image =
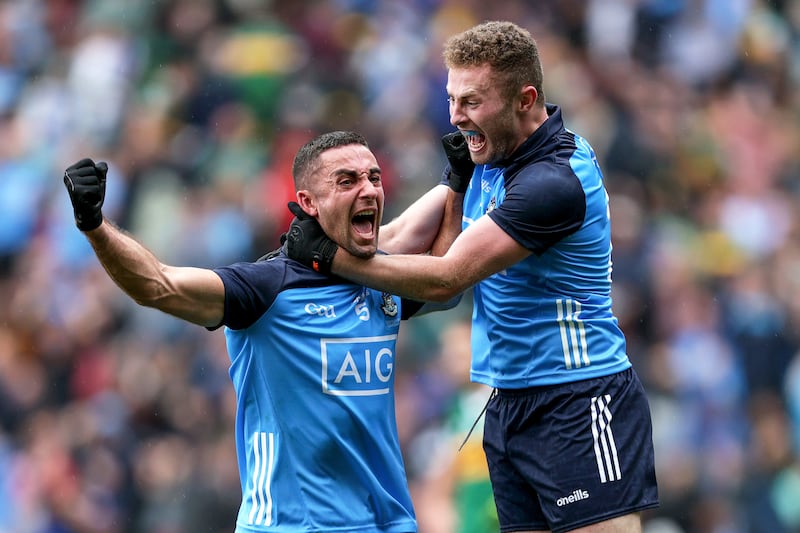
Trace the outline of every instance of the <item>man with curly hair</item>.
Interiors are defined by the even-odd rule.
[[[444,255],[381,255],[362,259],[330,246],[323,232],[309,220],[295,220],[287,242],[290,256],[304,262],[317,255],[336,274],[371,287],[418,300],[444,301],[472,287],[473,301],[471,379],[495,389],[487,405],[483,439],[501,532],[638,532],[642,530],[640,512],[658,505],[649,402],[626,351],[626,339],[612,310],[611,288],[612,252],[609,201],[595,153],[587,141],[565,127],[560,107],[545,102],[543,71],[536,42],[528,31],[511,22],[486,22],[448,39],[444,46],[450,118],[465,139],[474,170],[458,182],[443,209],[463,210],[462,232]],[[454,168],[456,177],[465,169]]]

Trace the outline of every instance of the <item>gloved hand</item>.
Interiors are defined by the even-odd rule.
[[[78,229],[85,232],[92,230],[100,226],[103,220],[103,216],[101,211],[104,201],[106,185],[107,164],[103,162],[94,163],[91,159],[85,158],[70,166],[65,171],[63,179],[71,200],[74,212],[74,216]]]
[[[466,140],[460,131],[456,131],[444,135],[441,139],[442,144],[449,163],[449,176],[446,183],[457,193],[464,193],[467,189],[475,167],[475,165],[470,156]]]
[[[286,249],[289,257],[323,274],[330,274],[331,266],[338,247],[324,232],[316,219],[306,214],[296,202],[288,202],[288,208],[296,216],[290,225],[286,240]]]

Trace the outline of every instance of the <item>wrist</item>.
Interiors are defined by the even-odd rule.
[[[332,264],[337,251],[338,251],[338,245],[327,237],[325,237],[320,244],[319,249],[312,253],[311,264],[312,269],[323,274],[330,274],[332,269]]]
[[[468,188],[472,176],[471,173],[466,175],[462,175],[455,172],[451,167],[449,170],[447,184],[453,191],[460,194],[464,194]]]
[[[97,229],[102,224],[103,220],[102,212],[93,213],[83,214],[75,213],[75,219],[76,225],[81,232],[88,232]]]

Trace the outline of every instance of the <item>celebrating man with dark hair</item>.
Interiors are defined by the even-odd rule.
[[[237,395],[236,440],[242,495],[236,532],[309,532],[414,533],[417,527],[402,460],[394,413],[394,371],[399,321],[421,311],[422,305],[317,272],[292,260],[279,249],[258,260],[212,269],[168,266],[160,262],[148,249],[104,218],[101,211],[104,200],[107,164],[84,159],[66,169],[64,178],[79,229],[85,233],[103,267],[124,292],[140,303],[213,330],[224,325],[231,365],[230,376]],[[299,150],[293,168],[299,213],[320,224],[340,248],[356,257],[369,258],[376,253],[384,202],[380,167],[362,135],[349,132],[332,132],[313,139]],[[444,219],[440,207],[449,191],[439,184],[409,209],[410,218],[402,217],[384,227],[388,252],[417,252],[447,247],[446,237],[459,231],[439,231]]]

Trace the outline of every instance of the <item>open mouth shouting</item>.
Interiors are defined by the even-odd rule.
[[[482,134],[476,131],[472,130],[462,130],[461,132],[465,139],[466,139],[468,148],[470,152],[474,153],[478,152],[484,148],[486,144],[486,137]]]
[[[373,239],[375,236],[375,229],[377,225],[377,211],[374,209],[366,209],[356,213],[351,220],[351,224],[356,233],[365,239]]]

